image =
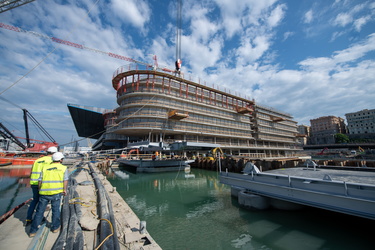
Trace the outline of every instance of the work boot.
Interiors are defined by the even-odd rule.
[[[35,233],[29,233],[29,237],[32,238],[37,234]]]
[[[58,229],[52,230],[52,233],[56,233],[59,232],[60,228],[61,227],[56,228]]]
[[[27,219],[25,225],[25,227],[29,226],[30,224],[31,226],[32,220]]]

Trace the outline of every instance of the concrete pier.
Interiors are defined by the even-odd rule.
[[[355,171],[349,171],[333,169],[309,168],[288,168],[262,172],[258,170],[241,174],[226,172],[221,172],[219,178],[221,183],[232,186],[232,194],[237,195],[239,200],[245,206],[262,209],[267,208],[268,205],[285,209],[291,208],[286,202],[315,207],[375,220],[375,172]]]
[[[78,215],[70,214],[70,218],[76,216],[77,223],[79,230],[75,225],[76,235],[82,232],[83,239],[82,243],[83,249],[95,249],[103,245],[107,241],[112,240],[118,243],[118,247],[108,249],[161,249],[145,228],[141,228],[141,221],[126,203],[116,190],[104,176],[100,173],[95,164],[82,162],[80,165],[68,168],[72,172],[82,169],[74,177],[75,198],[69,199],[65,195],[62,208],[62,218],[67,208],[80,211]],[[60,249],[56,244],[61,237],[65,237],[69,239],[71,232],[71,228],[64,228],[66,219],[62,219],[62,226],[59,233],[52,233],[49,228],[51,221],[51,209],[45,212],[46,221],[40,227],[35,238],[28,238],[29,228],[24,226],[28,206],[28,202],[17,209],[13,214],[0,225],[0,241],[1,249]],[[113,228],[108,229],[109,233],[102,242],[99,235],[106,232],[105,227],[109,225],[110,217],[113,217]],[[106,209],[110,212],[107,218],[100,218],[102,210]],[[106,200],[99,201],[100,192],[110,199]],[[74,244],[63,238],[64,247]],[[104,187],[101,191],[94,182],[98,182]],[[94,179],[90,169],[90,164],[95,172]],[[107,208],[109,204],[112,208]],[[116,235],[116,239],[112,238]],[[70,220],[68,224],[72,223]]]

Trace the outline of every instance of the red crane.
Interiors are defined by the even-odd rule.
[[[18,27],[2,23],[0,23],[0,28],[1,28],[17,32],[27,33],[28,34],[33,35],[37,37],[45,39],[50,40],[53,42],[73,47],[80,49],[88,50],[94,52],[109,56],[117,59],[135,63],[147,66],[148,67],[153,68],[153,65],[124,56],[117,54],[109,52],[102,51],[94,48],[87,47],[83,45],[58,38],[54,37],[50,37],[33,31],[24,30]],[[156,69],[167,72],[172,73],[177,71],[175,71],[170,69],[163,67],[165,68],[159,67],[156,63]],[[154,60],[156,60],[156,56],[155,54]]]

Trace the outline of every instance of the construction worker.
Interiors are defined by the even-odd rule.
[[[56,148],[58,147],[49,147],[47,150],[47,155],[41,157],[35,161],[32,167],[30,178],[30,184],[32,189],[33,195],[33,199],[28,209],[26,221],[26,226],[30,225],[31,224],[34,211],[39,201],[39,195],[38,180],[44,164],[50,164],[52,161],[52,154],[56,153],[58,149]]]
[[[51,201],[52,213],[52,218],[51,231],[56,234],[60,229],[61,224],[60,219],[61,196],[67,194],[67,190],[68,180],[69,177],[67,167],[61,164],[63,160],[64,156],[61,152],[57,152],[52,155],[52,163],[44,166],[38,182],[39,184],[39,201],[34,218],[31,225],[29,236],[34,237],[35,236],[39,226],[42,221],[47,204]]]

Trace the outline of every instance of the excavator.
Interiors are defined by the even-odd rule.
[[[205,159],[203,160],[210,160],[215,161],[213,160],[217,159],[218,155],[217,154],[218,150],[220,153],[220,158],[223,158],[224,156],[224,154],[220,147],[216,147],[218,148],[215,148],[210,151],[209,152],[207,156],[203,158]]]
[[[319,155],[324,155],[324,152],[329,149],[326,147],[320,152],[316,154]]]
[[[131,149],[129,152],[123,151],[120,156],[122,158],[130,158],[132,155],[132,153],[135,153],[138,158],[139,154],[140,153],[138,148],[134,148],[136,149]]]

